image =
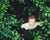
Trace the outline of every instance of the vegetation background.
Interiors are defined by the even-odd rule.
[[[50,40],[50,0],[0,0],[0,40],[28,40],[27,37],[29,38],[29,40]],[[23,29],[21,29],[21,25],[24,23],[27,22],[27,19],[30,15],[35,15],[37,19],[37,21],[43,21],[44,23],[41,24],[41,25],[44,25],[40,27],[40,26],[38,26],[39,28],[37,28],[32,31],[31,30],[27,30],[27,31]],[[24,31],[24,37],[23,36],[19,36],[20,35],[23,34]],[[25,38],[26,35],[26,38]],[[27,32],[29,32],[27,33]],[[29,34],[29,35],[28,34]],[[28,36],[27,35],[28,35]],[[28,37],[29,36],[29,37]]]

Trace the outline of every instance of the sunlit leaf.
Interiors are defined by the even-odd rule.
[[[40,29],[45,29],[45,26],[44,26]]]

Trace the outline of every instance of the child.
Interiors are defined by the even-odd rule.
[[[36,19],[34,15],[31,15],[30,17],[29,15],[28,22],[21,25],[21,28],[24,28],[26,30],[31,30],[35,29],[38,25],[41,25],[39,24],[43,22],[36,22]]]

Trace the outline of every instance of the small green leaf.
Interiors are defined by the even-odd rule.
[[[46,36],[48,36],[48,34],[43,35]]]
[[[50,34],[50,31],[46,32],[49,34]]]
[[[40,29],[45,29],[45,26],[44,26]]]
[[[7,10],[4,10],[4,12],[7,12]]]

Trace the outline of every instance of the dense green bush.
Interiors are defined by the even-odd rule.
[[[18,34],[17,30],[13,29],[15,30],[10,30],[12,29],[11,25],[16,26],[18,26],[16,25],[22,21],[22,18],[20,21],[16,21],[18,20],[14,18],[17,17],[15,15],[11,15],[11,17],[8,13],[4,13],[7,12],[8,7],[10,7],[9,1],[7,0],[1,0],[0,5],[1,9],[0,10],[0,40],[8,40],[6,39],[11,40],[22,40],[20,39],[25,40],[23,38],[19,36],[21,34]]]
[[[18,40],[18,39],[21,40],[21,39],[24,40],[24,38],[23,37],[19,37],[20,34],[18,32],[15,28],[14,30],[11,30],[12,29],[12,26],[15,26],[20,28],[22,23],[23,24],[24,23],[24,19],[22,18],[19,20],[15,18],[16,17],[18,18],[18,17],[21,17],[23,15],[27,14],[26,12],[26,10],[28,10],[28,15],[30,16],[30,15],[32,15],[32,12],[36,12],[38,10],[38,15],[40,16],[38,18],[39,21],[43,21],[44,23],[41,24],[41,25],[44,25],[42,27],[41,30],[44,30],[44,31],[37,31],[37,30],[33,31],[33,33],[30,30],[28,30],[29,33],[33,34],[33,35],[35,38],[33,38],[34,40],[46,40],[47,37],[47,40],[50,40],[49,38],[49,35],[50,35],[50,7],[49,7],[50,5],[47,4],[46,6],[46,4],[47,2],[50,2],[49,0],[44,0],[42,1],[42,0],[30,0],[30,2],[33,2],[33,4],[32,4],[33,6],[29,6],[28,4],[27,6],[24,7],[24,9],[23,8],[22,15],[12,15],[11,12],[10,13],[7,13],[8,8],[10,8],[11,11],[13,11],[15,8],[13,7],[13,4],[11,6],[10,3],[12,2],[12,3],[15,2],[15,0],[11,0],[11,2],[7,0],[1,0],[1,2],[0,2],[0,38],[1,40],[7,40],[8,39],[8,40]],[[25,2],[25,0],[18,0],[20,4],[20,6],[22,4],[25,5],[26,2]],[[44,35],[43,32],[44,32]],[[39,8],[37,9],[37,8]],[[11,25],[13,25],[11,26]],[[45,32],[47,32],[45,33]],[[15,4],[14,5],[15,5]],[[37,13],[36,13],[37,14]],[[11,15],[10,14],[11,14]],[[36,31],[37,31],[37,32]]]

